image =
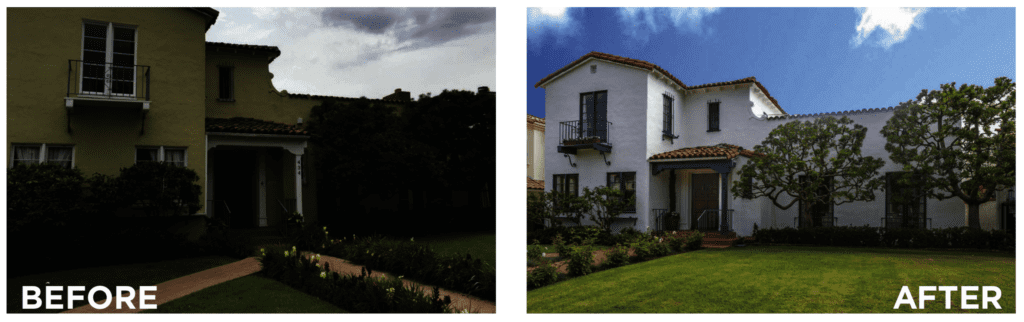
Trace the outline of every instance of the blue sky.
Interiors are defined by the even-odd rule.
[[[992,86],[996,77],[1005,76],[1015,80],[1015,13],[1013,8],[930,8],[926,9],[874,8],[590,8],[528,8],[527,50],[528,114],[544,117],[544,89],[532,87],[542,78],[591,51],[596,51],[643,60],[659,65],[689,86],[755,76],[789,114],[817,113],[893,106],[914,98],[923,89],[938,89],[941,84],[953,82]]]

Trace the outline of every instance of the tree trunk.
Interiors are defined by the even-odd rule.
[[[980,204],[972,203],[968,203],[968,227],[973,228],[980,228]]]

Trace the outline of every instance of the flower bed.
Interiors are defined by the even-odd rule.
[[[331,271],[328,263],[321,264],[319,255],[300,255],[297,248],[270,247],[261,250],[262,254],[258,257],[263,269],[257,274],[280,281],[296,289],[319,298],[348,311],[364,313],[453,313],[450,307],[451,301],[450,297],[441,298],[437,286],[433,290],[429,297],[418,288],[405,287],[400,278],[371,277],[372,271],[364,268],[359,276],[353,275],[341,275]]]

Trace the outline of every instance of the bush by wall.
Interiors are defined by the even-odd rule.
[[[259,258],[263,269],[258,274],[280,281],[294,288],[349,311],[363,313],[451,313],[449,297],[440,298],[438,287],[434,287],[430,297],[419,289],[405,287],[400,278],[371,277],[372,271],[364,268],[359,276],[353,275],[340,275],[330,270],[329,264],[320,262],[318,256],[300,255],[295,247],[289,250],[283,247],[271,247],[264,250]]]
[[[567,255],[561,255],[568,258],[568,264],[567,271],[570,276],[581,276],[589,274],[593,271],[592,263],[594,259],[593,248],[587,244],[582,246],[570,246]]]
[[[67,225],[71,216],[78,212],[79,204],[83,191],[82,186],[85,180],[81,172],[76,169],[68,169],[61,166],[50,164],[20,165],[8,169],[7,178],[7,219],[9,232],[36,227],[50,227]]]
[[[1015,248],[1015,240],[1013,236],[1003,231],[990,231],[960,227],[933,229],[891,228],[887,229],[866,226],[860,227],[841,226],[837,227],[792,228],[788,227],[779,229],[775,228],[760,229],[755,232],[756,241],[772,244],[803,244],[827,246],[857,247],[861,246],[867,247],[930,248],[965,248],[1007,250]]]
[[[493,301],[496,297],[496,269],[478,259],[473,258],[468,254],[460,256],[437,253],[428,247],[413,240],[399,240],[382,237],[354,237],[344,238],[325,245],[323,253],[363,265],[372,270],[380,270],[408,277],[427,284],[431,284]]]

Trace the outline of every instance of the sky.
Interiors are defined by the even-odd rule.
[[[660,66],[689,86],[755,76],[790,115],[889,107],[913,99],[924,89],[935,90],[947,83],[993,86],[995,77],[1005,76],[1015,80],[1015,12],[1012,8],[637,8],[527,8],[527,108],[529,114],[544,117],[544,89],[533,87],[539,80],[591,51],[595,51],[648,61]]]
[[[439,94],[444,88],[476,91],[479,86],[486,86],[496,92],[495,8],[231,8],[215,7],[221,14],[207,33],[207,41],[258,45],[277,46],[283,53],[270,64],[270,72],[274,74],[273,83],[277,89],[295,93],[350,97],[382,98],[400,88],[411,93],[413,99],[424,93]]]

